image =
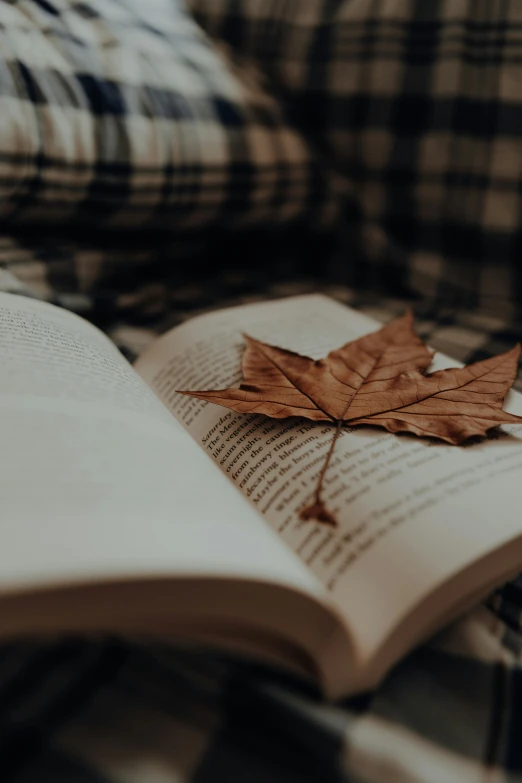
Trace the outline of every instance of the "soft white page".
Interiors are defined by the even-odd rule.
[[[522,475],[522,428],[511,425],[497,438],[467,447],[456,447],[366,427],[343,432],[326,475],[325,501],[340,521],[338,529],[299,519],[298,511],[312,500],[313,489],[331,441],[331,425],[296,419],[275,421],[256,414],[244,415],[176,393],[176,389],[207,389],[239,384],[243,331],[257,338],[317,358],[348,341],[378,328],[379,324],[322,296],[310,296],[235,308],[196,318],[161,338],[138,362],[137,368],[158,395],[227,476],[328,589],[357,633],[362,653],[370,655],[399,620],[414,604],[443,580],[495,546],[522,533],[519,492]],[[522,414],[519,395],[511,394],[508,407]],[[432,369],[456,364],[438,356]]]
[[[0,453],[0,590],[87,580],[204,574],[266,579],[317,592],[317,581],[287,553],[250,507],[213,466],[107,338],[84,320],[52,306],[0,293],[0,429],[3,438]]]

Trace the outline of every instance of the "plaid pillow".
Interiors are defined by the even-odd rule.
[[[520,0],[470,0],[435,2],[422,0],[190,0],[194,14],[210,35],[227,41],[238,53],[261,65],[285,101],[294,122],[312,139],[330,166],[342,173],[345,187],[344,231],[345,251],[342,264],[352,284],[419,296],[437,306],[491,311],[519,319],[522,300],[522,7]]]
[[[155,226],[177,229],[269,223],[281,224],[323,215],[327,206],[320,173],[301,137],[289,127],[277,102],[264,91],[254,67],[237,69],[211,46],[177,0],[169,0],[158,22],[145,2],[138,11],[121,0],[12,0],[0,3],[0,220],[6,223],[87,224],[113,228]]]

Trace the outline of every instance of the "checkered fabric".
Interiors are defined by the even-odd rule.
[[[274,783],[479,783],[522,780],[522,582],[519,578],[397,666],[377,691],[330,706],[303,685],[256,667],[137,640],[113,639],[57,639],[47,643],[27,641],[0,646],[0,778],[3,783]],[[270,247],[257,236],[229,247],[229,268],[210,263],[203,275],[197,265],[188,265],[169,280],[166,260],[176,254],[163,243],[148,253],[140,247],[97,245],[91,237],[80,242],[57,236],[28,241],[0,238],[0,289],[50,301],[76,311],[99,324],[130,359],[146,346],[157,333],[197,313],[217,307],[314,291],[324,292],[385,322],[403,310],[406,300],[371,296],[303,269],[303,247],[293,235],[282,248],[279,236]],[[418,330],[435,347],[466,361],[483,357],[522,338],[522,326],[509,320],[448,311],[440,313],[423,306],[415,308]],[[264,269],[254,262],[257,252],[265,257]]]
[[[80,224],[110,228],[164,227],[177,232],[193,232],[210,227],[273,225],[302,221],[327,221],[331,208],[327,183],[301,136],[289,127],[279,103],[263,88],[262,79],[253,66],[240,67],[219,54],[177,0],[163,4],[161,16],[151,14],[155,3],[139,4],[121,0],[12,0],[0,3],[0,220],[7,224]]]
[[[207,32],[264,70],[274,90],[283,98],[293,122],[305,132],[326,165],[341,174],[344,184],[344,252],[338,257],[351,284],[387,291],[414,293],[440,307],[476,308],[494,313],[515,312],[522,300],[522,3],[518,0],[189,0],[194,13]]]

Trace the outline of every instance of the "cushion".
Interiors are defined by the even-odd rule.
[[[281,107],[265,90],[255,68],[230,63],[208,41],[177,0],[164,3],[161,15],[150,13],[153,4],[116,0],[11,0],[0,3],[0,221],[13,226],[21,224],[78,224],[108,228],[162,227],[178,231],[213,226],[246,226],[265,223],[276,225],[302,220],[321,219],[325,197],[321,173],[301,136],[288,125]]]
[[[379,0],[190,0],[193,12],[206,31],[264,69],[276,92],[283,96],[293,122],[307,135],[331,167],[343,175],[345,196],[343,252],[339,260],[350,283],[423,298],[438,306],[499,313],[519,318],[522,293],[522,8],[519,2],[424,2]]]

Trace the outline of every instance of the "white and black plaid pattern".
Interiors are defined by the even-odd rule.
[[[121,0],[14,0],[0,3],[0,221],[9,224],[78,224],[116,228],[164,227],[179,232],[211,227],[244,226],[327,220],[330,207],[327,186],[302,137],[289,126],[277,101],[265,90],[254,66],[239,68],[216,51],[177,0],[171,0],[161,17],[149,22],[146,4],[138,11]]]
[[[407,292],[432,301],[436,307],[478,308],[512,316],[522,302],[522,5],[519,0],[189,0],[197,19],[210,35],[229,44],[239,54],[262,68],[289,110],[293,122],[306,134],[327,166],[342,175],[345,196],[343,227],[345,252],[340,261],[351,284],[399,294]]]

